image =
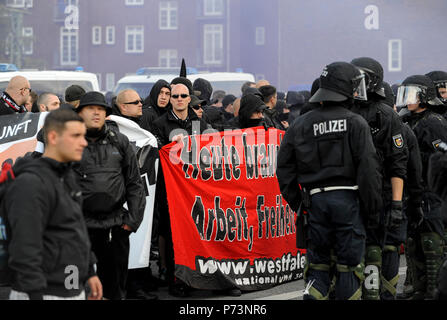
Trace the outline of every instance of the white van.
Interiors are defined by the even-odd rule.
[[[163,79],[170,83],[175,78],[179,76],[179,68],[171,69],[149,68],[143,68],[137,74],[125,76],[118,81],[114,91],[116,95],[121,91],[125,89],[134,89],[143,99],[148,96],[153,86],[158,80]],[[235,72],[219,72],[215,73],[205,72],[196,72],[198,73],[188,74],[187,78],[193,83],[198,78],[202,78],[210,81],[214,91],[218,90],[222,90],[226,92],[226,94],[232,94],[238,97],[241,95],[241,87],[246,81],[255,82],[255,78],[252,74]]]
[[[94,91],[99,91],[99,83],[96,75],[92,73],[77,71],[19,71],[17,72],[0,72],[0,92],[3,92],[7,86],[10,79],[15,76],[19,75],[23,76],[29,80],[32,90],[38,94],[45,92],[50,92],[55,94],[64,99],[66,88],[74,84],[79,85],[87,91],[85,92]]]

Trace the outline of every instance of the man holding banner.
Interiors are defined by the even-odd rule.
[[[331,249],[337,256],[335,294],[337,300],[360,299],[363,272],[361,264],[365,248],[365,228],[362,218],[369,218],[374,225],[378,225],[378,213],[381,208],[381,179],[378,160],[368,125],[364,119],[348,110],[355,99],[366,99],[363,74],[353,65],[345,62],[337,62],[326,66],[320,78],[320,88],[309,101],[323,104],[300,117],[293,123],[284,136],[278,156],[277,175],[282,194],[294,210],[298,208],[301,201],[300,214],[304,214],[303,206],[307,213],[308,229],[307,261],[304,277],[307,285],[303,299],[328,299],[330,284]],[[368,217],[360,217],[359,199],[365,207]]]

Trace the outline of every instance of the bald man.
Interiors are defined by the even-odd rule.
[[[6,89],[0,97],[0,116],[5,115],[17,113],[21,113],[28,112],[24,105],[28,99],[31,89],[29,81],[25,77],[21,76],[14,76],[10,81]]]

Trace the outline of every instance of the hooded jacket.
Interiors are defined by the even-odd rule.
[[[0,94],[0,116],[2,115],[6,115],[18,113],[22,113],[27,112],[26,108],[24,106],[20,106],[5,92],[2,93],[4,94]]]
[[[162,79],[159,79],[153,86],[149,94],[146,98],[143,103],[143,114],[145,109],[149,109],[151,114],[152,114],[153,118],[151,118],[151,123],[156,119],[162,115],[168,110],[170,106],[170,101],[167,106],[163,108],[158,106],[158,97],[160,92],[162,88],[166,88],[170,90],[171,90],[170,86],[168,82]]]
[[[16,178],[9,187],[2,206],[7,214],[11,232],[11,241],[9,247],[9,267],[14,273],[12,287],[16,291],[29,293],[31,299],[41,299],[43,294],[64,297],[71,297],[79,295],[84,288],[84,284],[90,277],[95,275],[94,267],[95,258],[92,252],[86,225],[83,216],[81,190],[77,184],[71,166],[45,157],[34,159],[30,157],[25,157],[17,161],[13,168]],[[67,277],[66,266],[75,266],[79,272],[79,285],[77,289],[66,289],[65,282]]]

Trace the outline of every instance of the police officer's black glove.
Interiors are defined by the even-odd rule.
[[[409,211],[410,229],[413,230],[417,230],[417,229],[422,223],[424,219],[424,213],[422,208],[420,204],[419,206],[414,207]]]
[[[399,227],[402,222],[403,218],[402,207],[402,201],[392,201],[391,209],[390,213],[389,226],[391,228],[395,228]]]

